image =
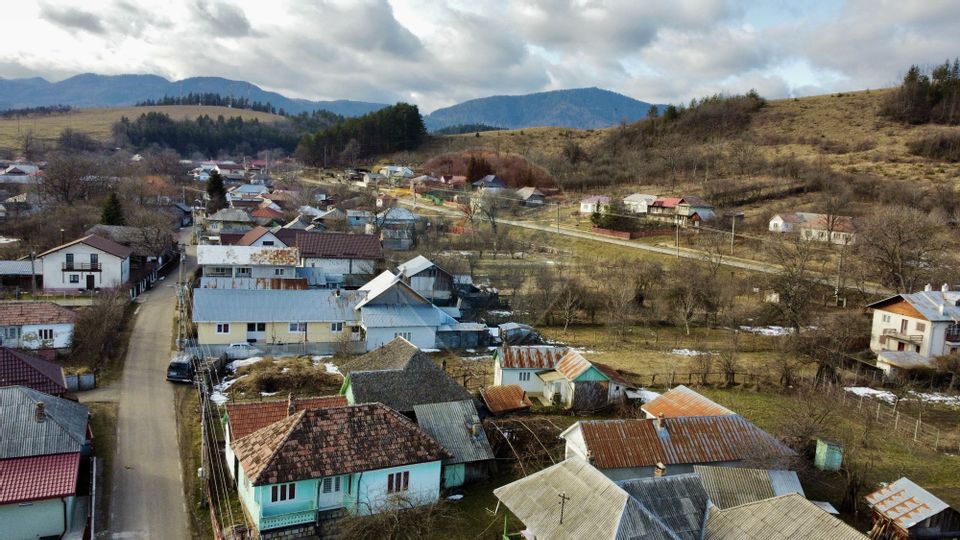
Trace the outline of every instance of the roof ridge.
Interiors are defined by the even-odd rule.
[[[40,403],[44,403],[45,407],[44,414],[44,421],[51,421],[59,427],[61,431],[65,433],[72,440],[82,445],[86,442],[82,436],[78,439],[71,431],[68,426],[64,425],[58,415],[50,414],[50,409],[45,406],[49,403],[60,403],[54,400],[66,401],[62,398],[44,393],[22,385],[14,386],[21,392],[27,395],[30,400],[34,402],[34,407]],[[37,399],[44,396],[48,397],[55,401],[49,401],[45,399]]]

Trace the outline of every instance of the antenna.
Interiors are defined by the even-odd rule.
[[[559,524],[562,526],[565,507],[565,502],[571,499],[567,496],[566,496],[565,492],[560,493],[562,494],[557,494],[560,499],[560,505],[561,507]]]

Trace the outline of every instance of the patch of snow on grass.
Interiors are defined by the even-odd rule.
[[[219,384],[213,386],[214,391],[209,398],[220,407],[230,399],[225,393],[231,386],[241,379],[247,376],[242,374],[242,376],[232,379],[225,380]]]
[[[254,356],[246,359],[239,360],[235,360],[228,363],[226,367],[229,371],[234,372],[238,369],[242,367],[254,364],[263,360],[263,357]]]
[[[326,372],[328,373],[342,375],[342,374],[339,369],[335,364],[328,362],[323,364]]]
[[[710,354],[705,352],[683,348],[684,349],[675,349],[677,348],[671,350],[671,354],[683,356],[697,356],[706,354]]]
[[[942,393],[924,393],[911,391],[909,393],[911,397],[907,399],[917,399],[929,403],[934,403],[948,406],[949,407],[960,407],[960,396],[956,395],[950,395]]]
[[[274,396],[275,395],[279,393],[277,392],[260,392],[260,395],[266,397]]]
[[[873,398],[891,404],[897,401],[896,395],[891,392],[884,390],[875,389],[867,387],[845,387],[844,390],[858,396]]]

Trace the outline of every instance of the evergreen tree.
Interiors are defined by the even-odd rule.
[[[473,182],[479,180],[488,175],[495,174],[492,165],[487,160],[480,156],[470,156],[467,166],[466,177],[469,182]]]
[[[206,191],[209,198],[207,205],[207,211],[212,214],[226,207],[227,206],[226,193],[222,177],[218,171],[212,171],[207,182]]]
[[[121,226],[126,224],[123,212],[122,205],[116,192],[110,192],[103,205],[100,223],[106,225],[114,225]]]

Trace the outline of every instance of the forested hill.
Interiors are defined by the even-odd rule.
[[[0,110],[53,105],[66,105],[83,108],[129,106],[139,102],[186,95],[212,93],[246,99],[252,102],[271,103],[277,110],[282,109],[291,115],[322,109],[343,116],[358,116],[383,108],[386,104],[346,100],[316,101],[289,98],[278,93],[264,90],[250,82],[232,80],[216,77],[195,77],[173,82],[155,75],[112,75],[82,74],[54,83],[41,78],[17,79],[0,79]]]
[[[424,121],[429,130],[434,131],[453,125],[480,124],[510,129],[544,126],[564,127],[586,129],[610,127],[623,122],[630,123],[646,116],[651,104],[601,88],[583,88],[510,96],[494,96],[471,100],[449,107],[437,110],[425,117]],[[657,105],[661,111],[663,106]]]

